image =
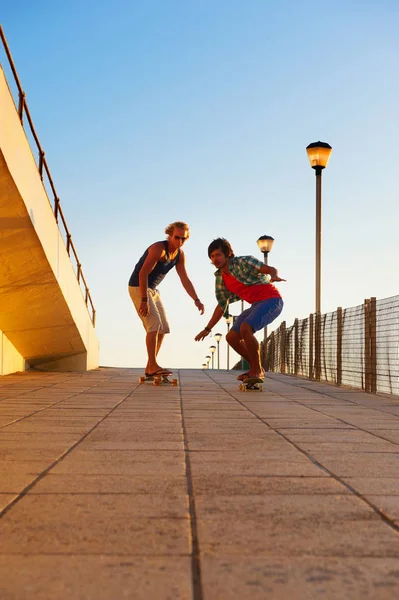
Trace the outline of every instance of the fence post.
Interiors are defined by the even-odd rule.
[[[44,151],[40,149],[39,152],[39,160],[38,169],[41,180],[43,181],[43,165],[45,154],[45,152]]]
[[[336,344],[337,342],[336,351],[336,384],[341,387],[342,383],[342,324],[343,326],[342,317],[342,307],[338,307],[336,312],[337,316],[337,337]]]
[[[299,360],[299,322],[297,317],[294,322],[294,373],[297,377],[298,374]]]
[[[312,380],[314,379],[313,360],[313,347],[314,331],[313,314],[310,314],[309,317],[309,379]]]
[[[271,334],[270,339],[270,350],[268,346],[268,352],[270,352],[269,366],[269,370],[275,372],[275,333],[274,330]]]
[[[25,103],[25,96],[26,96],[24,92],[19,92],[18,112],[21,124],[23,125],[23,119]]]
[[[320,381],[321,375],[321,315],[318,311],[315,316],[315,377],[316,381]]]
[[[376,320],[376,298],[371,296],[370,301],[369,325],[370,331],[370,393],[376,393],[377,389],[377,364],[376,331],[377,327]]]
[[[364,384],[363,388],[366,392],[371,393],[370,374],[371,371],[370,366],[370,358],[371,354],[370,349],[370,317],[369,319],[370,311],[370,299],[365,299],[364,302]]]
[[[280,332],[281,336],[280,341],[280,371],[281,373],[285,373],[286,369],[285,368],[285,361],[286,339],[286,323],[287,322],[283,321],[280,326]]]

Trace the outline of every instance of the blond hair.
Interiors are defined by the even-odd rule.
[[[182,229],[186,232],[187,236],[187,239],[190,235],[190,231],[189,227],[186,223],[178,221],[168,225],[165,229],[166,236],[167,235],[172,235],[174,231],[175,228]]]

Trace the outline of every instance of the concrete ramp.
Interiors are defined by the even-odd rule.
[[[99,346],[94,327],[72,264],[39,173],[28,141],[2,70],[0,69],[0,310],[0,374],[2,375],[34,366],[51,370],[72,370],[83,371],[98,367]]]

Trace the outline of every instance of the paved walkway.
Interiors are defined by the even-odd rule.
[[[139,370],[104,368],[85,374],[26,373],[0,378],[0,600],[117,600],[125,598],[137,600],[288,600],[295,599],[392,600],[399,596],[399,398],[379,397],[280,375],[267,378],[263,392],[239,392],[234,372],[180,370],[180,388],[138,384]]]

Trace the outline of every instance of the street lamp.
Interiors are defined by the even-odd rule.
[[[268,263],[268,254],[272,249],[274,242],[274,238],[270,236],[264,235],[257,240],[258,246],[264,257],[264,264],[267,265]],[[267,345],[267,324],[264,328],[263,351],[263,365],[266,369]]]
[[[204,364],[203,362],[202,367],[204,370],[207,366],[207,364],[205,363]]]
[[[213,346],[210,346],[209,350],[211,351],[212,359],[212,369],[214,369],[214,354],[216,350],[216,346],[212,345]]]
[[[321,313],[321,221],[322,223],[321,211],[322,170],[326,167],[329,160],[332,148],[328,143],[318,141],[310,144],[306,148],[311,166],[315,170],[316,182],[316,260],[315,291],[316,313]]]
[[[227,318],[226,317],[227,331],[227,335],[229,332],[231,324],[233,321],[233,316],[229,314]],[[229,370],[229,345],[227,342],[227,370]]]
[[[207,369],[209,369],[209,365],[211,358],[212,357],[208,355],[205,357],[207,365]]]
[[[214,335],[214,339],[216,340],[217,344],[217,369],[220,369],[220,341],[222,337],[222,334],[218,333],[217,333],[215,334]]]

